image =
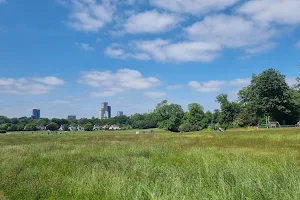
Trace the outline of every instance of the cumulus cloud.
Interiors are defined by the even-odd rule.
[[[249,55],[258,54],[262,53],[267,52],[276,47],[277,44],[273,42],[269,42],[271,43],[267,43],[253,47],[250,47],[245,49],[245,53]]]
[[[48,93],[55,88],[54,86],[63,84],[63,81],[55,77],[47,77],[45,78],[37,78],[32,79],[24,78],[17,79],[11,78],[0,78],[0,93],[12,94],[19,95],[39,95]]]
[[[191,26],[185,29],[189,39],[196,41],[216,42],[216,43],[224,47],[233,48],[246,47],[263,44],[275,35],[276,31],[270,27],[262,24],[258,24],[250,20],[242,18],[244,17],[228,15],[220,14],[218,15],[208,16],[204,18],[204,20],[195,23]]]
[[[64,1],[60,0],[61,4],[64,5],[70,9],[71,11],[69,18],[68,24],[73,28],[80,31],[91,32],[96,32],[101,29],[104,25],[112,21],[113,19],[113,15],[115,11],[115,7],[111,4],[109,0],[95,1],[97,0],[66,0]]]
[[[208,62],[212,60],[218,56],[220,50],[220,46],[214,43],[198,42],[186,42],[172,43],[167,40],[158,39],[154,40],[133,41],[126,50],[120,47],[114,48],[113,46],[106,49],[106,54],[118,58],[133,58],[142,60],[146,60],[151,59],[164,62],[166,61],[177,62],[197,61],[204,62]]]
[[[95,49],[89,45],[90,44],[84,43],[75,43],[76,45],[77,46],[85,51],[92,51]]]
[[[232,94],[237,94],[239,90],[251,84],[251,78],[235,78],[237,79],[229,80],[213,80],[205,82],[191,81],[188,83],[188,87],[195,91],[205,93],[214,92],[218,92],[220,91]],[[291,87],[295,85],[297,81],[295,77],[287,77],[286,80],[287,84]]]
[[[50,76],[46,77],[33,78],[33,80],[47,85],[54,85],[52,86],[59,85],[63,85],[64,83],[64,81],[56,77]]]
[[[164,92],[144,92],[144,94],[146,97],[153,98],[159,98],[164,96],[167,94]]]
[[[145,12],[134,15],[127,19],[127,20],[124,25],[124,31],[128,33],[159,33],[167,31],[175,27],[178,22],[181,21],[180,18],[172,14],[165,13],[161,13],[155,10],[151,10],[153,11],[145,11]]]
[[[222,86],[226,84],[226,81],[214,80],[210,81],[208,81],[206,82],[200,83],[196,81],[190,81],[188,84],[189,87],[194,90],[200,92],[207,92],[205,93],[211,92],[215,92],[220,91],[221,87]]]
[[[136,70],[125,69],[121,69],[114,73],[110,71],[97,71],[83,72],[80,80],[79,81],[80,83],[88,85],[94,88],[96,88],[101,91],[92,92],[91,95],[94,96],[114,96],[119,93],[131,90],[138,90],[151,88],[159,85],[161,82],[160,80],[154,77],[144,77],[140,72]]]
[[[184,13],[196,15],[206,14],[210,12],[213,12],[223,10],[233,5],[239,1],[240,0],[150,0],[150,3],[155,6],[168,10],[175,12],[182,13]]]
[[[171,90],[180,89],[184,87],[184,85],[176,84],[178,85],[170,85],[166,87],[166,89]]]
[[[246,86],[250,84],[251,82],[251,78],[239,78],[229,81],[229,85],[238,86]]]
[[[244,4],[238,9],[238,13],[246,15],[256,21],[266,23],[272,23],[292,25],[300,24],[300,1],[298,0],[251,0],[253,1],[249,1]]]

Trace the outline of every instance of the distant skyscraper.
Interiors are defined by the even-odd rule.
[[[32,114],[32,118],[35,119],[40,119],[40,110],[38,109],[33,109]]]
[[[108,106],[108,118],[111,118],[111,106]]]
[[[71,119],[76,120],[76,115],[70,115],[69,114],[68,119]]]
[[[111,118],[111,107],[110,105],[109,107],[107,102],[102,102],[101,104],[101,108],[99,112],[99,119],[110,118]]]
[[[123,116],[123,111],[118,111],[117,114],[117,116]]]

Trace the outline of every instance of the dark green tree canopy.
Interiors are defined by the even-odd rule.
[[[167,100],[165,100],[160,103],[157,106],[155,110],[155,120],[158,125],[158,127],[163,129],[176,132],[179,130],[179,126],[180,126],[183,120],[184,114],[184,112],[181,106],[177,104],[168,104]]]
[[[289,87],[285,80],[285,76],[280,73],[280,72],[273,69],[268,69],[260,74],[252,76],[251,84],[239,92],[239,99],[244,103],[249,105],[255,112],[258,116],[262,117],[266,115],[271,116],[272,119],[280,121],[287,115],[291,112],[291,111],[288,105],[290,100]]]

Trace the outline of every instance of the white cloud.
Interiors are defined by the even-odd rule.
[[[229,85],[238,86],[246,86],[250,84],[251,82],[251,78],[243,78],[245,79],[241,78],[237,78],[237,79],[230,81],[229,80]]]
[[[250,20],[245,19],[239,16],[233,16],[221,14],[218,15],[208,16],[204,18],[204,20],[195,23],[191,26],[185,29],[189,39],[196,41],[209,42],[214,42],[225,47],[231,48],[248,47],[252,47],[264,43],[268,40],[275,35],[276,31],[268,26],[261,24],[256,23]]]
[[[56,86],[54,85],[63,85],[64,83],[64,81],[56,77],[50,76],[48,77],[43,77],[37,78],[33,78],[33,80],[44,84]]]
[[[277,44],[273,42],[269,42],[271,43],[267,43],[254,47],[250,47],[245,49],[245,53],[250,55],[263,53],[266,52],[267,52],[276,47]]]
[[[186,13],[190,14],[197,15],[205,14],[210,12],[219,11],[227,8],[233,5],[240,0],[150,0],[151,4],[152,4],[160,8],[161,8],[175,12],[182,13]]]
[[[171,90],[180,89],[184,87],[184,85],[176,84],[178,85],[170,85],[166,87],[166,89]]]
[[[159,98],[164,96],[167,94],[164,92],[144,92],[144,95],[150,98]]]
[[[45,83],[49,81],[47,78],[44,84],[34,82],[37,80],[32,79],[20,78],[21,79],[5,78],[0,78],[0,93],[12,94],[19,95],[37,95],[49,93],[50,91],[54,89],[54,87],[53,86],[58,84],[47,84],[49,83]],[[40,81],[36,81],[38,82],[40,82]]]
[[[120,69],[115,73],[108,71],[94,71],[86,72],[82,73],[82,76],[79,82],[83,84],[87,84],[88,85],[95,88],[102,89],[98,92],[92,92],[91,95],[94,96],[113,96],[120,93],[125,91],[132,90],[146,89],[154,87],[162,83],[157,78],[153,77],[144,77],[140,72],[136,70],[124,69]]]
[[[86,43],[75,43],[76,45],[85,51],[91,51],[95,49],[88,44]]]
[[[254,20],[265,23],[272,23],[292,25],[300,24],[300,1],[298,0],[251,0],[253,1],[249,1],[244,4],[238,9],[238,13],[244,14],[253,19]]]
[[[295,77],[287,77],[286,79],[286,83],[291,87],[292,87],[298,83],[298,82]]]
[[[123,49],[120,48],[113,45],[110,47],[109,47],[105,50],[105,54],[111,57],[116,58],[126,58],[127,56]]]
[[[136,41],[132,42],[127,49],[123,49],[119,47],[116,48],[112,46],[107,48],[106,53],[108,55],[117,58],[133,58],[143,60],[147,60],[151,59],[164,62],[166,61],[177,62],[186,62],[191,61],[208,62],[212,60],[218,56],[220,50],[220,46],[214,43],[198,42],[188,42],[172,43],[168,40],[156,39],[157,40],[152,40]]]
[[[6,86],[13,85],[15,82],[15,80],[11,78],[0,78],[0,86]]]
[[[199,92],[215,92],[220,91],[221,87],[225,85],[228,82],[224,81],[216,80],[211,80],[213,81],[209,81],[201,83],[200,83],[196,81],[190,81],[188,84],[189,87]]]
[[[300,41],[299,41],[295,44],[296,46],[296,48],[300,49]]]
[[[124,31],[130,33],[158,33],[167,31],[175,27],[178,22],[181,21],[180,18],[172,14],[164,13],[160,13],[155,10],[151,10],[153,11],[148,11],[134,15],[127,19],[127,20],[124,25]]]
[[[69,20],[68,24],[75,29],[80,31],[91,32],[96,32],[100,29],[106,24],[112,21],[115,8],[110,2],[109,0],[102,0],[101,3],[99,1],[93,0],[71,0],[69,1],[65,1],[60,3],[64,5],[65,5],[71,9],[71,13],[69,16]]]

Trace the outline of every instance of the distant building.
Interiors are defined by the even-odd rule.
[[[123,111],[118,111],[117,114],[117,116],[123,116]]]
[[[32,117],[34,119],[40,119],[40,110],[38,109],[33,109],[32,114],[31,118]]]
[[[102,102],[101,104],[101,108],[99,112],[99,119],[111,118],[111,106],[108,106],[108,102]]]
[[[71,119],[76,120],[76,115],[70,115],[69,114],[68,119]]]
[[[108,106],[108,118],[111,118],[111,106]]]

